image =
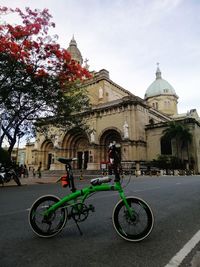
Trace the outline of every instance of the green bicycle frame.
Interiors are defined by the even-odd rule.
[[[130,208],[125,195],[122,187],[120,182],[118,181],[113,185],[107,184],[95,185],[91,185],[82,189],[76,191],[64,197],[59,201],[46,210],[44,215],[47,216],[52,212],[53,212],[63,205],[63,204],[67,203],[72,200],[76,200],[77,198],[81,197],[81,203],[85,203],[84,202],[90,194],[97,192],[104,191],[118,191],[121,198],[124,202],[130,216],[131,218],[133,210]]]

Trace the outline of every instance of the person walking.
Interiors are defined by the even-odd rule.
[[[23,164],[21,164],[19,168],[19,174],[20,178],[25,178],[25,172],[23,171],[25,171],[24,168]]]
[[[35,168],[33,166],[32,171],[33,177],[35,178],[36,173],[35,172]]]
[[[29,177],[29,173],[26,165],[24,165],[24,179],[25,177],[28,178]]]
[[[38,178],[41,178],[41,167],[42,163],[40,161],[39,166],[37,170],[38,174]]]

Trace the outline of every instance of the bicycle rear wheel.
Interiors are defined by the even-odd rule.
[[[47,216],[44,216],[45,211],[54,204],[61,200],[57,197],[52,195],[45,195],[36,200],[33,204],[30,210],[29,215],[29,223],[32,229],[38,236],[47,238],[52,237],[56,235],[62,230],[65,225],[67,218],[67,213],[66,208],[61,207],[56,210],[52,212]]]
[[[154,222],[154,218],[153,213],[151,209],[145,201],[139,198],[133,197],[126,197],[127,201],[133,212],[133,216],[131,218],[130,216],[125,205],[123,200],[119,201],[114,208],[112,218],[114,227],[117,233],[124,239],[128,241],[137,242],[142,240],[146,238],[151,232],[153,228]]]

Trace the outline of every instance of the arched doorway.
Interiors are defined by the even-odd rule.
[[[65,151],[66,157],[76,157],[77,159],[76,165],[74,165],[74,168],[81,169],[87,169],[87,165],[89,160],[89,139],[85,131],[79,128],[74,128],[68,132],[64,138],[62,147],[63,147]]]
[[[45,140],[42,145],[41,147],[42,155],[43,163],[42,161],[43,168],[49,170],[51,166],[52,163],[54,163],[54,153],[53,144],[51,140]]]
[[[120,132],[116,129],[109,129],[105,131],[104,132],[100,139],[100,158],[101,162],[109,160],[107,154],[110,143],[116,142],[114,143],[122,145],[122,138]],[[120,155],[121,153],[121,149],[119,149]]]
[[[161,150],[161,154],[164,155],[172,155],[171,139],[165,137],[161,137],[160,142]]]

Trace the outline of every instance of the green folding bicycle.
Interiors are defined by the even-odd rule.
[[[114,174],[114,184],[109,183],[111,180],[110,176],[97,178],[91,180],[91,185],[88,186],[78,191],[75,187],[71,163],[74,159],[58,158],[59,162],[65,164],[66,170],[66,175],[60,178],[66,187],[66,185],[70,186],[72,192],[61,199],[53,195],[45,195],[36,200],[33,204],[29,212],[29,223],[32,229],[38,236],[48,238],[57,235],[64,227],[69,219],[74,219],[81,235],[82,233],[78,223],[86,220],[90,211],[94,211],[94,205],[85,205],[85,200],[94,193],[102,191],[118,191],[120,198],[119,202],[115,206],[112,215],[112,219],[113,225],[117,233],[124,239],[128,241],[137,242],[146,238],[152,231],[154,223],[154,218],[152,210],[146,202],[140,198],[132,196],[125,196],[120,180],[120,169],[119,171],[120,161],[119,156],[115,144],[112,144],[109,149],[109,157]]]

